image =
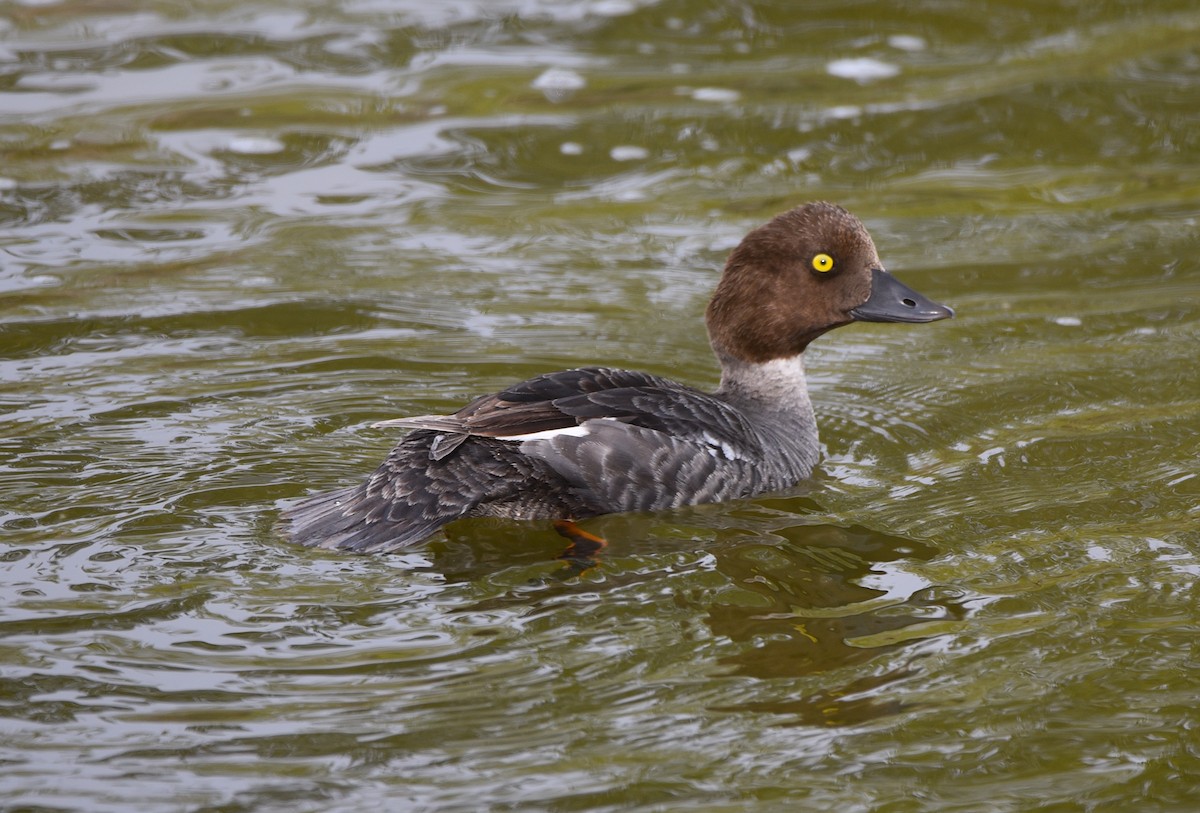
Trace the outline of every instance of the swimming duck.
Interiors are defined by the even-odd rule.
[[[952,317],[954,311],[919,294],[886,272],[863,222],[838,205],[818,201],[794,208],[749,233],[730,255],[705,314],[710,343],[721,366],[721,385],[711,394],[652,374],[602,367],[587,367],[541,375],[475,400],[453,414],[401,418],[374,425],[411,429],[365,483],[307,498],[283,512],[283,532],[302,545],[359,552],[389,552],[419,543],[453,520],[466,517],[556,520],[555,528],[576,542],[603,542],[573,525],[575,520],[613,512],[665,510],[689,504],[720,502],[788,488],[809,476],[818,459],[817,425],[805,382],[803,352],[812,341],[829,330],[855,321],[925,323]]]

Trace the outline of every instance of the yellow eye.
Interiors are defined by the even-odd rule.
[[[822,273],[830,272],[834,266],[834,262],[831,256],[822,252],[813,257],[812,262],[812,268],[816,271]]]

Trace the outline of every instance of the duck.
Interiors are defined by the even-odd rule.
[[[705,313],[708,337],[721,370],[719,386],[712,393],[653,374],[601,366],[585,367],[539,375],[473,401],[452,414],[405,417],[372,424],[409,430],[372,474],[362,483],[308,497],[281,511],[282,535],[299,545],[360,553],[388,553],[422,543],[451,521],[471,517],[550,521],[563,536],[592,552],[605,542],[575,523],[605,513],[665,511],[687,505],[735,500],[792,488],[810,476],[819,459],[818,427],[805,380],[804,354],[810,343],[830,330],[856,322],[928,323],[952,317],[955,311],[914,291],[886,270],[864,223],[840,205],[813,201],[788,210],[749,232],[729,255]]]

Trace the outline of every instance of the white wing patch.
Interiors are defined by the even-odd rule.
[[[601,422],[614,422],[619,419],[611,417],[586,419],[583,424],[575,426],[516,435],[509,435],[496,438],[501,440],[518,442],[544,440],[565,436],[570,437],[585,437],[593,432],[593,427]]]
[[[737,450],[727,442],[723,441],[706,431],[702,436],[703,440],[709,445],[711,451],[714,455],[719,452],[722,456],[729,460],[743,459],[742,455],[738,454]]]
[[[549,440],[558,437],[584,437],[592,433],[592,426],[603,421],[615,421],[615,418],[605,417],[585,421],[582,425],[500,437],[496,439],[507,441],[517,442]],[[743,460],[748,459],[728,442],[717,437],[712,433],[705,431],[699,439],[703,441],[708,452],[715,457],[722,457],[727,460]]]
[[[576,426],[546,430],[523,434],[502,436],[497,439],[508,441],[519,442],[538,440],[547,440],[561,436],[582,437],[587,435],[590,431],[585,424]]]

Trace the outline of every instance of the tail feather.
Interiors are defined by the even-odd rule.
[[[422,541],[456,516],[409,515],[402,523],[363,509],[363,485],[360,485],[314,495],[282,511],[281,530],[288,539],[304,546],[364,553],[384,553],[394,551]]]
[[[575,499],[568,483],[546,463],[521,453],[513,443],[486,438],[455,436],[448,440],[441,432],[419,428],[405,437],[366,481],[358,485],[311,496],[283,510],[280,528],[285,537],[304,546],[368,553],[386,553],[419,543],[449,522],[463,517],[484,515],[526,519],[538,517],[592,515],[589,503]],[[440,454],[444,443],[451,443],[451,453]]]

